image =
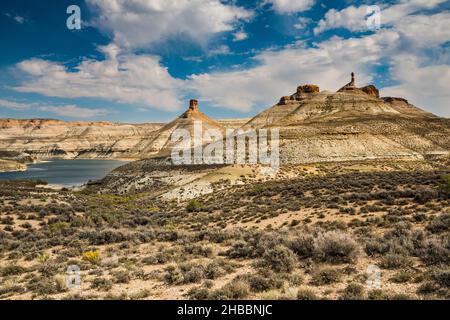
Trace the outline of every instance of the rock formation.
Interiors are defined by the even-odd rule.
[[[161,124],[120,124],[108,122],[66,122],[57,120],[45,119],[22,120],[8,119],[0,119],[0,159],[2,152],[11,152],[19,154],[25,153],[36,159],[44,159],[56,157],[69,159],[80,158],[129,158],[129,151],[146,136],[160,128]]]
[[[225,128],[217,122],[208,117],[198,109],[198,100],[190,100],[188,109],[179,117],[173,121],[167,124],[158,130],[152,133],[147,137],[141,140],[130,152],[134,157],[143,158],[158,155],[169,155],[174,144],[171,140],[172,133],[178,129],[184,129],[188,131],[193,138],[194,124],[196,123],[200,123],[203,131],[210,129],[217,129],[223,133],[225,132]],[[204,143],[209,143],[213,141],[205,140]]]
[[[312,85],[300,86],[296,93],[289,98],[283,97],[279,103],[262,112],[247,123],[244,128],[279,128],[281,139],[280,155],[282,163],[301,163],[383,159],[419,160],[429,157],[449,155],[450,137],[450,119],[439,118],[408,103],[404,98],[379,98],[379,90],[373,84],[362,88],[356,86],[355,76],[352,72],[351,81],[336,92],[313,90],[308,90]]]

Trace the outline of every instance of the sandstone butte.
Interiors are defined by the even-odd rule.
[[[13,168],[32,159],[64,158],[143,159],[167,155],[172,146],[170,136],[175,129],[182,128],[192,132],[194,121],[201,121],[204,129],[214,128],[223,131],[227,128],[257,129],[262,128],[280,128],[280,155],[282,164],[372,160],[421,160],[439,157],[449,157],[450,119],[438,117],[412,105],[405,98],[381,97],[378,90],[375,86],[356,87],[356,76],[352,72],[351,81],[336,92],[323,91],[315,84],[300,85],[293,94],[282,97],[279,102],[251,119],[212,120],[199,110],[197,100],[191,100],[188,110],[169,124],[125,124],[106,122],[68,122],[44,119],[23,120],[7,119],[0,120],[0,169]]]

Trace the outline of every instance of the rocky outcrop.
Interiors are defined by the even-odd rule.
[[[281,162],[292,164],[301,163],[372,160],[419,160],[434,156],[446,156],[450,150],[450,120],[437,117],[410,104],[403,98],[379,98],[379,90],[372,85],[361,88],[356,87],[355,77],[353,73],[351,82],[335,92],[326,91],[297,95],[295,99],[286,99],[262,112],[247,123],[245,128],[278,128],[280,132],[280,152]]]
[[[380,98],[380,94],[378,89],[373,85],[369,85],[362,88],[361,89],[362,91],[371,96],[378,98]]]
[[[69,159],[80,158],[130,158],[129,151],[146,136],[162,126],[158,124],[120,124],[108,122],[69,122],[47,119],[19,120],[12,119],[2,119],[0,123],[0,152],[3,152],[3,159],[6,152],[20,154],[28,154],[31,158],[43,159],[56,157]]]
[[[194,131],[195,125],[201,125],[202,137],[206,130],[214,129],[219,130],[223,135],[225,132],[225,128],[217,122],[198,110],[198,100],[191,100],[188,109],[179,117],[143,139],[135,146],[130,150],[130,154],[138,158],[145,158],[158,155],[170,155],[172,148],[179,142],[174,142],[171,138],[174,131],[180,129],[188,131],[191,137],[194,137]],[[202,142],[209,143],[213,141],[207,139]]]
[[[310,93],[318,93],[320,92],[320,88],[316,85],[310,84],[306,84],[308,85],[303,85],[298,87],[297,90],[297,94]]]

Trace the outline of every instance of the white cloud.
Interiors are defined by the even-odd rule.
[[[238,21],[250,19],[252,12],[240,7],[224,3],[218,0],[99,0],[87,0],[87,2],[94,10],[98,11],[99,17],[93,24],[112,35],[116,44],[122,47],[134,48],[145,47],[171,36],[186,36],[195,41],[203,43],[208,38],[220,32],[232,31]]]
[[[347,29],[353,32],[368,31],[366,19],[368,5],[363,5],[358,7],[351,6],[339,11],[335,9],[332,9],[328,11],[323,19],[319,21],[318,26],[314,29],[314,33],[318,34],[327,30],[341,28]],[[390,25],[394,23],[399,24],[399,20],[409,15],[424,9],[431,9],[449,0],[400,0],[392,6],[380,5],[381,13],[381,23],[384,25]]]
[[[450,12],[443,12],[432,15],[412,15],[403,18],[394,24],[395,30],[399,32],[407,43],[415,48],[427,48],[434,47],[447,42],[450,41]]]
[[[309,9],[315,4],[315,0],[267,0],[266,3],[271,3],[274,10],[278,13],[283,14],[287,14],[305,11]]]
[[[75,105],[51,105],[33,102],[28,102],[0,99],[0,107],[11,109],[18,111],[25,111],[34,110],[46,112],[50,112],[57,115],[69,117],[74,118],[91,118],[108,114],[108,110],[104,109],[99,109],[85,108],[79,107]]]
[[[409,54],[404,54],[394,58],[391,74],[394,80],[397,80],[400,84],[395,86],[387,87],[382,89],[382,94],[387,96],[404,97],[416,106],[423,107],[438,114],[446,116],[450,116],[450,93],[449,89],[450,77],[450,65],[423,65],[424,61],[422,61],[416,56]]]
[[[100,98],[106,100],[135,105],[139,107],[145,107],[156,108],[168,111],[178,110],[182,103],[179,97],[179,90],[182,86],[181,81],[173,78],[165,67],[161,66],[158,57],[149,55],[120,54],[119,49],[114,45],[100,48],[106,54],[106,59],[101,61],[86,59],[81,62],[74,71],[70,71],[64,65],[39,59],[26,60],[18,64],[17,68],[25,74],[27,80],[13,89],[20,92],[33,92],[52,97],[75,98],[83,97],[90,98]]]
[[[233,41],[235,42],[242,41],[248,39],[248,34],[246,32],[241,30],[242,31],[235,32],[233,35]]]
[[[32,105],[32,104],[14,101],[2,99],[0,99],[0,107],[8,108],[9,109],[21,111],[24,110],[29,110]]]
[[[299,84],[312,83],[318,84],[322,89],[335,90],[349,81],[349,74],[353,71],[357,72],[359,83],[362,84],[371,82],[371,67],[376,64],[389,45],[397,39],[397,34],[387,31],[382,33],[359,39],[348,39],[334,38],[319,44],[316,48],[290,47],[280,51],[265,51],[254,58],[258,65],[252,68],[234,71],[208,73],[192,75],[186,85],[190,89],[198,93],[201,99],[208,102],[217,107],[223,107],[246,112],[257,106],[264,107],[276,103],[279,97],[293,93]]]

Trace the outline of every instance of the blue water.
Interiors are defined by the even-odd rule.
[[[27,171],[23,172],[12,172],[0,173],[0,180],[21,179],[45,180],[50,184],[62,185],[67,187],[72,186],[78,186],[84,184],[90,180],[97,180],[102,178],[116,168],[126,163],[125,161],[113,160],[87,160],[89,159],[71,160],[57,159],[29,165]]]

